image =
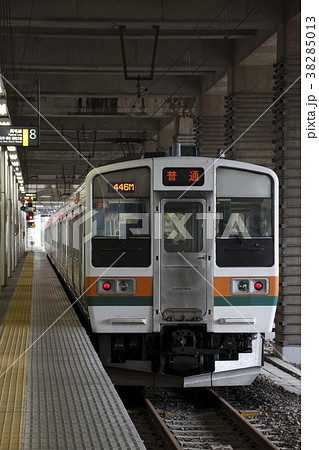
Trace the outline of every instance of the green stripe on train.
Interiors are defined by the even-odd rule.
[[[272,306],[277,306],[278,296],[227,296],[223,297],[214,297],[214,306]]]
[[[87,297],[88,306],[153,306],[153,296],[93,296],[91,297]],[[214,297],[214,306],[218,307],[219,306],[277,306],[278,296],[226,296],[224,297]]]
[[[89,297],[91,296],[87,297],[87,302],[88,306],[153,306],[153,296],[95,296]]]

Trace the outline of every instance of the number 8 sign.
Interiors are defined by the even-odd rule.
[[[38,128],[36,127],[30,127],[26,128],[23,128],[23,146],[37,146],[39,145],[38,140]]]

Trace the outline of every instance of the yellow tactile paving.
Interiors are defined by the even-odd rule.
[[[5,317],[0,337],[0,449],[4,450],[8,449],[13,450],[22,448],[22,437],[24,421],[25,388],[27,353],[26,352],[28,345],[31,308],[33,264],[33,253],[29,253],[26,259],[25,264],[14,294]]]

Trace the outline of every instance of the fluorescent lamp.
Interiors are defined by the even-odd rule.
[[[0,74],[0,94],[1,96],[5,96],[6,94],[5,88],[4,87],[3,80]]]
[[[0,126],[10,126],[12,124],[10,119],[8,118],[4,118],[6,119],[0,119]]]
[[[8,111],[7,104],[6,100],[0,100],[0,116],[8,116]]]

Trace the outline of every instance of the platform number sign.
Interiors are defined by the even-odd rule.
[[[39,146],[39,128],[34,126],[35,127],[16,127],[13,126],[9,127],[0,127],[0,146],[22,146],[24,147]]]
[[[23,128],[23,146],[34,146],[38,145],[38,129],[36,128]]]

